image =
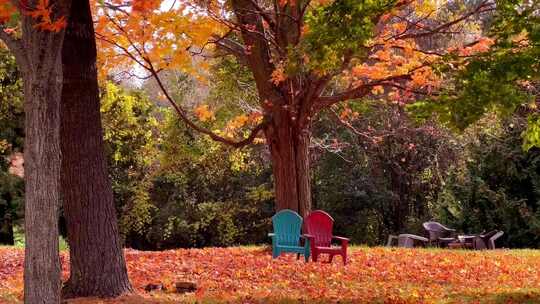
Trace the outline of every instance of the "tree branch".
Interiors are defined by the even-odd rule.
[[[390,38],[401,39],[419,38],[429,36],[435,34],[437,34],[446,29],[465,20],[474,15],[494,10],[495,6],[488,3],[488,0],[484,0],[474,9],[463,15],[462,16],[451,21],[440,25],[434,28],[429,29],[425,29],[425,31],[417,33],[406,33],[400,34]]]
[[[267,123],[268,122],[264,121],[251,130],[249,136],[243,140],[239,141],[235,141],[218,135],[211,131],[194,123],[187,115],[185,110],[175,102],[166,89],[159,76],[151,65],[149,71],[157,82],[158,86],[168,101],[175,110],[182,121],[190,127],[195,130],[201,133],[209,136],[214,140],[228,145],[236,148],[240,148],[252,143],[261,131],[266,127]]]

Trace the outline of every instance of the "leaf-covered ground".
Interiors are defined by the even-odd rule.
[[[540,251],[526,250],[466,251],[374,248],[353,248],[350,254],[350,264],[343,266],[338,256],[332,264],[322,263],[305,263],[291,255],[272,260],[267,249],[260,247],[239,247],[241,248],[175,250],[160,252],[145,252],[125,250],[131,280],[139,294],[112,300],[76,300],[72,303],[158,303],[198,302],[207,303],[326,303],[330,302],[351,303],[540,303]],[[0,303],[21,303],[23,249],[0,248]],[[180,295],[171,292],[175,281],[194,281],[200,286],[197,292]],[[169,291],[145,292],[144,287],[150,283],[163,283]],[[63,253],[64,276],[67,276],[67,254]]]

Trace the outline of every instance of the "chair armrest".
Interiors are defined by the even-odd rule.
[[[275,235],[275,233],[268,233],[268,237],[272,237],[272,239]]]
[[[351,240],[348,238],[337,236],[332,236],[333,239],[339,240],[343,242],[348,242]]]
[[[316,237],[310,234],[302,234],[301,237],[307,239],[313,239]]]

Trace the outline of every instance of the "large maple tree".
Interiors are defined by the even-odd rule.
[[[235,147],[241,147],[250,144],[262,134],[270,151],[273,166],[276,209],[294,209],[305,215],[311,209],[310,161],[311,127],[321,111],[340,111],[342,124],[358,115],[348,106],[352,102],[361,102],[369,98],[384,98],[402,102],[413,100],[420,95],[429,95],[442,83],[433,67],[450,56],[471,56],[490,47],[491,41],[480,36],[475,22],[496,7],[494,1],[484,0],[476,2],[438,2],[407,0],[284,0],[276,1],[254,0],[206,1],[135,1],[113,0],[99,5],[97,32],[102,44],[105,66],[114,64],[114,69],[129,71],[133,62],[144,69],[156,81],[164,99],[168,100],[183,121],[192,128],[209,136],[213,139]],[[259,108],[239,125],[252,129],[232,135],[203,128],[197,117],[206,120],[212,117],[210,108],[201,106],[195,114],[190,114],[170,93],[162,76],[163,71],[173,69],[194,73],[209,64],[209,58],[232,55],[251,72],[259,96]],[[195,60],[189,56],[204,57]]]
[[[60,199],[67,225],[70,254],[70,277],[64,286],[63,297],[92,296],[116,296],[131,291],[119,236],[111,185],[107,172],[99,107],[99,95],[96,62],[96,49],[92,18],[89,1],[78,1],[69,7],[66,3],[64,10],[59,8],[60,3],[41,0],[34,3],[23,1],[0,1],[1,17],[4,24],[0,34],[17,58],[17,63],[22,71],[25,86],[36,84],[39,88],[55,91],[34,104],[26,102],[25,111],[27,115],[25,157],[27,165],[26,184],[26,236],[29,261],[45,250],[34,245],[34,231],[41,233],[37,238],[52,256],[35,264],[35,268],[48,267],[44,262],[48,262],[55,272],[44,275],[42,269],[37,275],[49,284],[39,283],[49,294],[43,294],[28,280],[24,285],[40,297],[60,299],[56,287],[60,286],[58,264],[52,263],[58,259],[58,216]],[[24,39],[33,32],[49,37],[55,37],[54,46]],[[50,52],[55,61],[43,66],[43,71],[35,69],[40,57]],[[34,201],[33,192],[50,195],[50,201],[44,202]],[[34,176],[43,170],[48,183],[32,183]],[[48,156],[47,163],[39,163],[34,169],[32,156],[39,157]],[[50,151],[43,149],[32,150],[33,145],[43,145],[43,141],[55,149]],[[33,111],[42,109],[46,105],[51,105],[50,109],[39,117],[33,116]],[[35,98],[34,92],[25,90],[25,99],[32,102]],[[36,55],[36,62],[29,66],[26,61]],[[38,137],[28,136],[39,131],[46,132]],[[38,119],[50,119],[49,123],[44,124]],[[59,172],[50,168],[57,169],[58,160],[61,164]],[[26,21],[35,23],[27,26]]]
[[[62,92],[62,75],[61,52],[64,38],[66,21],[71,3],[66,0],[10,1],[1,0],[0,5],[0,38],[15,56],[23,79],[25,118],[25,143],[24,148],[25,170],[25,247],[24,294],[26,303],[60,303],[60,265],[58,249],[58,219],[60,192],[60,104]]]

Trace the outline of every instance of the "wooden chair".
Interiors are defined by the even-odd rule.
[[[318,256],[322,253],[329,254],[329,263],[331,263],[335,255],[341,255],[344,265],[347,263],[347,251],[349,240],[348,238],[333,236],[333,227],[334,219],[327,213],[321,210],[317,210],[310,213],[305,220],[305,235],[310,241],[312,258],[315,263],[318,259]],[[339,247],[332,246],[331,242],[333,239],[341,241],[341,246]]]
[[[309,259],[310,253],[310,244],[309,239],[301,235],[302,219],[300,215],[292,210],[284,209],[275,214],[272,218],[274,232],[268,234],[272,239],[272,254],[273,258],[277,258],[281,253],[288,252],[300,254],[304,255],[306,263]],[[300,240],[302,238],[306,239],[303,245],[301,245]]]

